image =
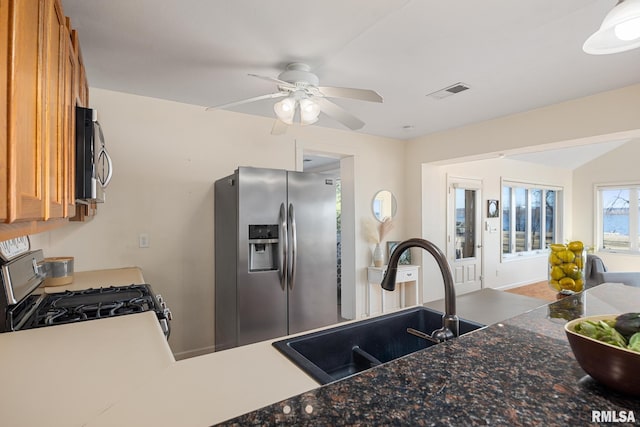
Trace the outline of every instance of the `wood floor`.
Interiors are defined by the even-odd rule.
[[[557,297],[557,291],[551,289],[547,281],[545,281],[505,290],[507,292],[528,296],[541,299],[548,301],[556,301]]]

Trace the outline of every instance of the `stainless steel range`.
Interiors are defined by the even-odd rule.
[[[171,313],[160,295],[155,295],[149,284],[137,284],[86,289],[86,290],[36,294],[35,291],[46,277],[46,271],[42,250],[37,250],[23,255],[2,265],[0,270],[1,274],[3,292],[0,292],[0,306],[2,317],[0,321],[0,332],[6,332],[92,320],[151,311],[155,312],[165,336],[169,338]]]

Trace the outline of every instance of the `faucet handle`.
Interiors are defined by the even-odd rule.
[[[436,341],[439,342],[443,342],[456,337],[455,336],[454,334],[449,328],[445,327],[436,330],[432,333],[431,338]]]

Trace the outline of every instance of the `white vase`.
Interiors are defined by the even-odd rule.
[[[377,243],[374,249],[373,254],[373,262],[375,267],[382,267],[384,264],[384,257],[382,249],[379,243]]]

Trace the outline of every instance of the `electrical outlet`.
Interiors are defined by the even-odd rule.
[[[138,235],[139,244],[139,248],[148,248],[150,247],[150,243],[149,236],[147,233],[142,233]]]

